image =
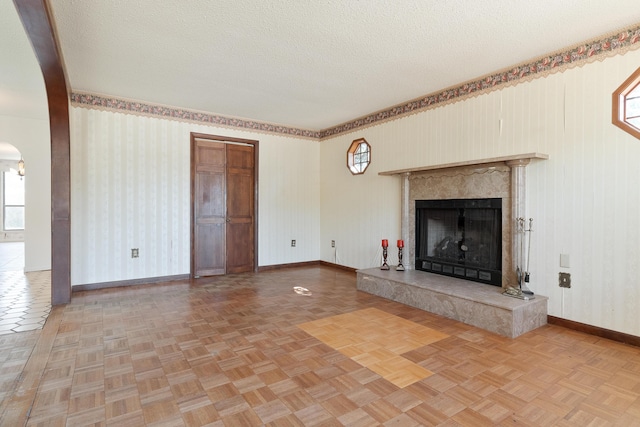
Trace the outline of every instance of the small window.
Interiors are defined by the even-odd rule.
[[[8,231],[24,230],[24,202],[25,198],[24,193],[24,178],[20,177],[15,170],[4,172],[3,187],[3,230]]]
[[[367,141],[363,138],[354,140],[348,150],[347,155],[347,165],[352,174],[356,175],[359,174],[363,174],[369,165],[371,158],[371,148]]]
[[[640,139],[640,67],[613,93],[612,105],[613,105],[612,123],[633,136]]]

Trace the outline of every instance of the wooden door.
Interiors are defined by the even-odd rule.
[[[253,144],[240,143],[236,140],[226,141],[207,139],[207,136],[198,137],[192,134],[192,211],[193,215],[192,232],[192,275],[196,277],[253,271],[255,267],[255,152],[256,148]]]
[[[227,244],[227,273],[247,272],[253,270],[254,256],[253,228],[254,210],[254,166],[253,161],[254,157],[253,146],[227,144],[226,150],[227,160],[227,228],[226,232]]]
[[[193,276],[205,276],[225,274],[226,269],[226,147],[224,143],[209,141],[195,140],[194,161],[195,172],[194,181],[193,207],[194,213],[193,248]]]

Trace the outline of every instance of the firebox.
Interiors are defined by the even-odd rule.
[[[502,199],[498,198],[481,199],[415,200],[416,233],[415,238],[415,269],[498,286],[502,285]]]

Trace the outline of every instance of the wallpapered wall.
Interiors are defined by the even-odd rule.
[[[533,162],[527,169],[527,216],[534,219],[531,259],[531,287],[535,292],[549,297],[549,314],[568,319],[640,336],[640,261],[640,223],[637,218],[640,207],[640,142],[611,124],[611,93],[640,65],[640,51],[634,51],[470,99],[321,142],[321,257],[330,262],[335,256],[327,243],[337,235],[343,243],[338,263],[357,268],[375,267],[380,261],[379,241],[382,237],[394,241],[400,237],[400,177],[379,176],[377,172],[532,152],[549,153],[550,160]],[[353,139],[365,137],[372,147],[372,164],[363,176],[351,176],[345,165],[345,153]],[[572,289],[558,288],[558,275],[560,271],[572,273]],[[570,268],[560,268],[560,254],[570,254]]]
[[[259,266],[321,260],[356,268],[376,267],[380,261],[380,238],[394,241],[400,237],[400,178],[379,176],[377,172],[532,152],[549,153],[550,159],[528,165],[527,216],[535,219],[531,257],[532,290],[548,297],[551,315],[640,336],[639,246],[640,178],[640,142],[611,125],[611,94],[640,64],[639,50],[511,87],[320,142],[72,107],[72,285],[183,274],[189,273],[189,135],[192,131],[260,140]],[[346,169],[346,151],[353,139],[365,137],[372,146],[372,163],[364,175],[354,176]],[[558,272],[572,273],[572,289],[558,288]],[[560,254],[570,254],[571,267],[559,268]],[[140,248],[140,259],[130,259],[130,248]],[[297,239],[297,248],[290,248],[291,239]],[[397,254],[391,251],[391,262],[397,262]]]
[[[168,120],[73,107],[71,113],[72,285],[189,274],[190,268],[190,132],[196,132],[259,140],[259,266],[290,263],[319,259],[320,210],[319,205],[319,143],[314,141],[210,127]],[[140,248],[140,258],[131,259],[131,248]],[[298,240],[295,249],[290,246],[291,238]]]

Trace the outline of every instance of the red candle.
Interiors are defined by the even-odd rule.
[[[404,241],[401,239],[397,241],[397,247],[399,248],[403,248],[404,246]]]
[[[382,242],[382,246],[383,248],[387,248],[388,246],[388,241],[387,239],[383,239]]]

